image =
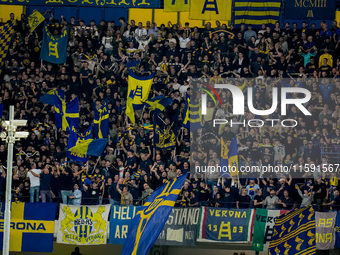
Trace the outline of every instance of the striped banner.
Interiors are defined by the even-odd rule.
[[[235,0],[235,25],[246,24],[251,24],[255,27],[259,27],[263,24],[274,24],[278,21],[280,13],[281,4],[281,0],[269,0],[271,1],[253,0],[249,1],[243,0]]]

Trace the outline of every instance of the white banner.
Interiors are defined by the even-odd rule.
[[[108,227],[109,223],[108,218],[110,209],[110,205],[79,206],[73,205],[65,205],[61,204],[60,206],[59,219],[56,225],[57,227],[57,243],[71,244],[78,245],[93,245],[106,244],[108,235]]]

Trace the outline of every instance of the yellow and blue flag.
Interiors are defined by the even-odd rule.
[[[154,134],[153,140],[155,148],[159,149],[163,149],[174,148],[176,145],[177,137],[178,123],[179,109],[178,109],[174,112],[173,116],[168,116],[164,119],[161,118],[159,114],[161,110],[157,109],[156,109],[153,114],[153,118],[154,124],[153,126]]]
[[[95,156],[101,156],[108,142],[108,138],[103,138],[101,139],[91,139],[83,140],[78,143],[73,147],[69,149],[70,152],[75,153],[80,155]]]
[[[2,124],[3,109],[3,104],[1,104],[0,107],[0,133],[2,129],[2,127],[1,122]]]
[[[164,0],[164,11],[167,12],[188,12],[189,10],[189,0]]]
[[[66,63],[67,56],[68,36],[68,28],[67,28],[63,31],[61,35],[54,35],[50,32],[46,23],[45,24],[43,30],[43,38],[40,56],[41,59],[51,63],[57,64],[61,64]]]
[[[187,173],[167,183],[156,189],[148,199],[144,205],[145,209],[138,212],[131,222],[126,240],[121,255],[146,255],[158,237],[164,226],[175,204],[182,187],[187,176]]]
[[[250,24],[256,28],[260,28],[262,24],[275,24],[279,19],[281,4],[281,0],[270,0],[266,1],[260,0],[235,0],[234,4],[235,16],[235,25],[246,24]]]
[[[191,100],[188,94],[187,93],[186,98],[184,112],[184,117],[183,124],[182,126],[190,130],[190,131],[194,131],[202,127],[202,122],[201,105],[201,101],[199,100],[195,101],[191,101]]]
[[[39,101],[50,105],[55,105],[55,95],[59,97],[60,99],[64,100],[64,90],[60,89],[55,89],[48,91],[46,94],[40,97]]]
[[[307,206],[302,208],[296,209],[281,215],[277,217],[274,227],[273,232],[269,246],[268,254],[271,255],[283,254],[306,255],[311,255],[316,254],[316,241],[315,239],[316,229],[315,212],[313,206]]]
[[[223,137],[221,139],[221,166],[222,170],[221,172],[221,176],[226,178],[232,176],[237,176],[239,167],[238,164],[238,149],[237,136],[235,136],[231,142],[229,146],[228,145],[228,144],[224,142]]]
[[[5,61],[10,43],[15,30],[14,31],[15,22],[10,21],[4,25],[0,26],[0,75],[2,71],[2,66]]]
[[[109,117],[108,104],[108,100],[107,97],[98,111],[95,103],[94,108],[94,127],[93,125],[94,137],[97,138],[101,138],[108,137],[109,133]]]
[[[164,111],[167,106],[173,102],[172,98],[168,97],[163,96],[165,95],[161,95],[153,98],[142,103],[148,108],[149,108],[150,112],[154,111],[155,110]]]
[[[69,131],[69,123],[73,122],[73,124],[78,130],[79,126],[79,101],[78,97],[71,101],[67,103],[62,99],[59,96],[55,95],[55,123],[57,128],[62,128],[63,131]]]
[[[153,81],[154,73],[150,75],[143,77],[145,76],[137,76],[134,71],[130,69],[129,71],[128,82],[128,95],[126,105],[126,114],[130,120],[132,124],[135,124],[135,115],[134,110],[139,110],[143,108],[143,102],[144,102],[148,99],[149,93],[150,92]]]
[[[88,158],[86,155],[72,152],[68,150],[70,149],[78,144],[83,141],[85,141],[92,138],[92,126],[89,127],[85,132],[81,133],[78,130],[78,129],[73,126],[73,122],[72,122],[70,127],[69,136],[67,147],[67,153],[66,155],[69,159],[80,162],[85,162],[89,159]]]
[[[40,12],[36,10],[36,11],[33,12],[28,18],[28,23],[30,27],[30,32],[32,33],[45,19],[45,18]]]
[[[153,81],[154,73],[151,74],[147,76],[138,76],[131,70],[129,70],[128,83],[128,98],[131,98],[133,107],[134,110],[138,110],[143,108],[143,102],[147,101],[149,94]]]
[[[215,20],[226,21],[231,20],[232,0],[190,0],[190,4],[189,17],[190,19],[199,20]]]
[[[11,209],[10,238],[10,251],[17,252],[40,252],[53,253],[53,243],[55,219],[57,208],[57,203],[14,203],[13,201]],[[4,218],[5,204],[0,202],[1,207],[0,214],[0,251],[3,247],[3,238]]]

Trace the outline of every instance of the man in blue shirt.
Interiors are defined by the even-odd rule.
[[[74,184],[74,190],[72,194],[73,195],[69,197],[69,204],[74,205],[81,205],[82,193],[79,189],[79,188],[78,184]]]

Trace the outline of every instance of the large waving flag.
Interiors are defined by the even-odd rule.
[[[222,169],[221,176],[226,178],[232,176],[237,176],[238,174],[238,167],[239,169],[238,162],[238,149],[237,136],[235,136],[229,146],[224,142],[223,137],[221,139],[221,165]],[[226,170],[228,171],[223,171]]]
[[[3,108],[4,105],[2,103],[0,106],[0,133],[2,129],[2,125],[1,124],[2,122]]]
[[[143,107],[143,102],[147,101],[151,87],[151,86],[153,82],[154,73],[144,77],[145,76],[138,76],[131,70],[129,70],[128,83],[128,98],[131,98],[134,110],[142,109]]]
[[[68,28],[65,29],[62,33],[62,34],[57,36],[52,34],[49,30],[47,24],[45,23],[43,30],[43,38],[40,56],[40,58],[48,62],[56,64],[61,64],[66,63],[67,56],[68,36]]]
[[[10,251],[17,252],[41,252],[52,253],[53,251],[54,228],[55,224],[55,218],[57,210],[57,203],[18,203],[12,202],[11,211],[10,245]],[[0,251],[3,247],[3,231],[5,204],[0,202],[0,225],[3,225],[0,229]]]
[[[281,0],[270,0],[266,1],[260,0],[235,0],[234,4],[235,4],[235,25],[246,24],[251,24],[255,27],[261,27],[262,24],[275,24],[279,19],[281,3]]]
[[[69,132],[69,136],[67,148],[67,154],[66,154],[69,159],[80,162],[85,162],[89,159],[88,158],[86,155],[74,152],[69,151],[70,149],[78,144],[83,141],[85,141],[92,138],[92,126],[89,127],[85,132],[81,133],[78,130],[78,129],[73,126],[73,122],[72,121]]]
[[[46,94],[40,97],[39,101],[50,105],[55,105],[55,95],[59,97],[60,99],[64,100],[64,90],[60,89],[55,89],[48,91]]]
[[[188,94],[187,93],[185,102],[184,115],[183,126],[191,131],[197,130],[198,129],[202,127],[202,120],[201,105],[201,101],[199,100],[195,102],[191,100]]]
[[[154,73],[145,77],[143,76],[137,76],[134,72],[133,70],[129,70],[128,83],[128,94],[126,106],[126,114],[129,118],[132,124],[135,124],[135,115],[134,110],[138,110],[143,108],[143,102],[145,102],[148,98],[149,94],[153,81]]]
[[[276,219],[272,236],[269,247],[269,255],[283,254],[306,255],[311,255],[316,254],[316,242],[315,237],[316,231],[315,212],[312,205],[306,207],[300,208],[281,215]]]
[[[73,147],[69,149],[70,152],[75,153],[80,155],[95,156],[101,156],[108,142],[108,138],[104,138],[100,139],[89,139],[82,141],[81,141],[78,143]]]
[[[70,126],[69,123],[73,122],[73,124],[77,130],[79,127],[79,101],[78,97],[71,101],[67,103],[62,99],[59,96],[55,95],[55,123],[57,128],[62,128],[63,131],[68,131]]]
[[[35,10],[28,18],[28,23],[30,27],[30,32],[32,33],[45,19],[45,18],[39,11]]]
[[[121,254],[124,255],[146,255],[158,237],[164,226],[174,206],[187,175],[187,173],[167,183],[156,189],[146,202],[144,205],[145,209],[137,213],[129,227],[128,235]]]
[[[93,125],[94,137],[97,138],[103,138],[108,136],[109,134],[109,117],[108,106],[108,102],[107,97],[98,111],[95,104],[94,109],[94,127]]]
[[[14,33],[14,29],[15,23],[14,23],[11,21],[4,25],[0,26],[0,75],[2,71],[2,64],[6,61],[4,61],[7,55],[8,50],[11,40],[12,37]]]
[[[163,95],[159,96],[158,96],[144,102],[143,103],[145,106],[149,108],[150,112],[156,110],[162,111],[166,109],[165,108],[173,102],[172,98],[168,97],[166,97]]]

